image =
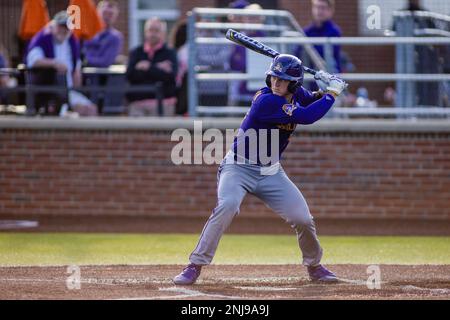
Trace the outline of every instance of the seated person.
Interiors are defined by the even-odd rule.
[[[65,77],[67,87],[70,88],[81,85],[81,65],[79,44],[68,27],[69,17],[65,11],[60,11],[54,18],[49,25],[43,28],[39,33],[34,36],[29,45],[26,58],[26,63],[28,68],[53,68],[58,75]],[[97,106],[80,93],[70,89],[68,97],[69,103],[74,111],[81,116],[97,116]]]
[[[94,38],[84,43],[83,49],[85,57],[85,64],[90,67],[107,68],[114,64],[123,47],[123,34],[114,28],[114,26],[119,14],[119,9],[117,1],[107,0],[99,2],[98,11],[103,20],[105,25],[105,29],[97,34]]]
[[[176,100],[176,79],[178,68],[177,54],[175,50],[169,48],[165,42],[167,31],[167,24],[157,18],[150,18],[145,25],[145,39],[144,44],[131,51],[127,71],[127,78],[131,85],[153,85],[161,81],[163,85],[164,103],[164,114],[170,116],[174,115]],[[153,92],[145,93],[131,93],[126,96],[130,103],[129,108],[129,115],[133,116],[158,115],[156,96]]]
[[[8,67],[6,55],[3,52],[3,48],[1,44],[0,45],[0,69],[5,68],[7,68]]]
[[[0,44],[0,69],[5,68],[7,68],[7,60],[5,56],[3,55],[2,51],[2,47]],[[0,89],[3,87],[7,87],[9,77],[5,74],[1,74],[0,72]],[[5,103],[6,99],[6,94],[0,92],[0,104],[1,104]]]
[[[83,49],[83,65],[88,67],[101,68],[108,68],[120,60],[119,55],[122,51],[123,45],[123,34],[113,27],[119,15],[119,6],[117,1],[113,0],[103,0],[98,5],[98,12],[104,23],[105,28],[90,40],[84,42]],[[100,113],[110,113],[114,110],[121,110],[123,105],[123,94],[118,92],[107,91],[105,92],[97,92],[90,95],[91,100],[98,104]],[[123,85],[124,80],[123,77],[114,76],[106,74],[100,74],[95,73],[91,74],[84,74],[84,84],[88,86],[110,86],[115,87]]]

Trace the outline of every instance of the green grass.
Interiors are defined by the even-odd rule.
[[[75,264],[79,265],[140,264],[185,264],[189,254],[196,244],[199,235],[163,234],[76,234],[60,233],[56,234],[30,233],[0,233],[0,266],[61,265]],[[325,252],[323,263],[331,264],[450,264],[450,237],[360,237],[322,236],[320,240]],[[225,235],[221,242],[213,263],[220,264],[295,264],[300,262],[300,255],[295,236],[263,235]]]

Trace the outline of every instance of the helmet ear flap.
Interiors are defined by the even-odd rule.
[[[271,76],[269,75],[266,76],[266,81],[265,81],[268,88],[271,88]]]

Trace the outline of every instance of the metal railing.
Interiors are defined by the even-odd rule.
[[[365,116],[387,118],[396,118],[398,117],[403,118],[407,116],[411,118],[412,117],[425,116],[429,118],[437,118],[450,117],[450,108],[426,107],[404,108],[356,108],[334,107],[331,110],[331,114],[336,117],[343,118],[361,117]],[[248,107],[216,106],[213,109],[199,105],[198,112],[206,116],[215,116],[219,115],[226,116],[235,116],[244,114],[248,112]]]
[[[447,45],[450,43],[444,43],[445,39],[449,40],[450,21],[450,17],[445,15],[423,11],[408,12],[410,11],[398,11],[393,13],[395,33],[396,37],[407,37],[422,36],[418,39],[429,39],[430,36],[438,42],[434,44]],[[430,47],[422,46],[418,48],[417,43],[398,43],[396,46],[396,74],[436,74],[440,72],[438,62],[439,59]],[[440,94],[436,86],[439,84],[434,84],[434,88],[429,86],[420,88],[414,81],[406,82],[398,81],[396,85],[397,92],[396,99],[396,107],[416,106],[418,104],[435,104],[436,95]],[[447,60],[450,54],[450,50],[447,48]],[[442,40],[435,39],[436,36],[441,36]]]
[[[280,31],[295,30],[304,37],[304,32],[291,13],[286,11],[274,10],[250,10],[230,9],[208,8],[195,8],[188,13],[187,39],[189,44],[189,58],[188,73],[189,79],[194,79],[189,83],[188,93],[189,100],[188,103],[189,113],[192,117],[197,115],[198,97],[198,91],[196,79],[197,55],[197,30],[202,28],[212,30],[221,30],[226,31],[227,28],[243,29],[262,30],[261,26],[258,26],[258,29],[252,28],[255,24],[249,23],[236,25],[232,23],[201,22],[197,19],[204,17],[228,17],[229,15],[238,16],[262,16],[274,19],[275,23],[263,26],[263,30],[268,31]],[[315,65],[321,69],[325,69],[325,62],[310,44],[305,44],[305,50],[311,58]]]
[[[427,107],[413,112],[412,107],[418,106],[414,99],[416,94],[414,82],[437,83],[450,83],[450,74],[438,73],[419,73],[410,65],[414,65],[414,48],[419,46],[438,45],[450,46],[450,37],[445,37],[446,33],[430,32],[425,33],[439,36],[428,37],[415,37],[420,33],[424,34],[425,29],[416,30],[412,28],[408,36],[380,37],[307,38],[298,24],[289,12],[274,10],[253,10],[196,8],[189,15],[188,27],[189,51],[189,79],[191,79],[189,86],[189,112],[191,116],[202,115],[211,115],[242,114],[248,112],[248,107],[224,106],[210,106],[198,104],[198,86],[200,82],[228,81],[237,80],[244,81],[260,79],[246,73],[232,73],[228,72],[204,73],[198,72],[196,61],[199,53],[197,49],[199,45],[235,45],[223,37],[214,37],[198,36],[198,31],[203,29],[224,31],[232,25],[228,23],[218,23],[198,22],[199,18],[209,16],[224,17],[229,15],[248,16],[260,16],[285,19],[283,23],[265,25],[263,30],[275,30],[274,26],[290,31],[290,36],[274,36],[256,37],[256,39],[269,45],[301,45],[307,48],[306,53],[312,56],[311,60],[315,68],[329,71],[333,64],[330,59],[334,45],[365,46],[396,45],[396,73],[342,73],[338,75],[350,83],[354,81],[381,82],[396,82],[398,92],[395,104],[396,108],[386,111],[381,109],[380,114],[409,114],[413,115],[424,114],[450,116],[449,112],[436,108]],[[319,56],[312,46],[317,44],[324,45],[325,61]],[[372,114],[376,113],[362,107],[360,111],[349,111],[349,114],[363,113]],[[342,110],[337,109],[335,114],[343,114],[351,108],[342,108]],[[444,19],[450,19],[448,16],[431,14],[430,16]],[[242,24],[246,27],[241,30],[255,30],[248,24]],[[412,14],[400,14],[407,21]],[[306,75],[305,81],[313,81],[312,76]],[[404,22],[403,27],[408,24]],[[280,29],[280,34],[284,33]],[[397,30],[397,35],[401,34]]]
[[[27,81],[27,83],[23,85],[18,85],[14,87],[0,87],[0,93],[10,94],[13,93],[20,93],[25,94],[25,98],[27,110],[27,114],[32,115],[35,110],[36,105],[35,103],[37,94],[48,93],[66,95],[71,91],[75,91],[88,94],[100,93],[105,94],[112,93],[116,93],[124,95],[128,93],[151,93],[155,95],[155,100],[157,101],[158,113],[161,117],[163,114],[163,103],[164,97],[163,90],[163,84],[159,82],[152,85],[103,85],[96,85],[69,87],[62,85],[44,85],[32,84]],[[124,74],[123,68],[116,68],[86,68],[85,73],[97,75]],[[7,75],[16,77],[33,69],[20,68],[18,69],[11,68],[0,69],[0,75]]]

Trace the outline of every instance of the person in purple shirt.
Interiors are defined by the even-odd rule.
[[[334,14],[335,2],[334,0],[312,0],[312,15],[313,23],[304,29],[306,36],[311,37],[341,37],[341,31],[338,25],[333,22],[332,19]],[[342,72],[341,63],[341,47],[338,45],[333,45],[333,58],[334,66],[328,68],[334,73],[338,73]],[[325,57],[324,45],[315,45],[314,47],[320,56]],[[299,46],[295,51],[295,55],[300,58],[302,58],[303,51],[303,47]]]
[[[0,73],[0,104],[4,103],[4,100],[6,100],[6,94],[2,92],[1,93],[1,88],[7,86],[7,81],[8,83],[9,78],[7,75],[3,74]],[[7,60],[3,53],[3,47],[0,43],[0,69],[5,68],[7,68]]]
[[[85,66],[99,68],[108,68],[115,63],[123,47],[123,34],[113,27],[119,15],[119,5],[117,1],[111,0],[103,0],[98,5],[98,12],[105,24],[105,29],[100,32],[90,40],[84,42],[83,49],[83,53],[84,57],[83,61]],[[120,113],[124,98],[123,93],[105,92],[93,93],[91,97],[99,107],[101,113]],[[121,86],[125,81],[124,76],[117,75],[97,74],[89,74],[85,76],[85,85],[90,86]]]
[[[105,29],[97,34],[90,40],[85,42],[83,48],[85,65],[91,67],[106,68],[115,63],[116,59],[122,50],[123,44],[123,37],[122,33],[114,28],[114,26],[119,14],[119,9],[117,1],[107,0],[99,2],[98,9],[99,15],[101,16],[105,24]]]
[[[211,263],[222,235],[240,210],[240,205],[248,193],[255,195],[291,225],[297,234],[297,240],[303,256],[303,263],[307,268],[311,280],[328,283],[338,281],[337,276],[320,264],[323,252],[316,234],[315,223],[304,198],[297,186],[291,181],[281,166],[279,160],[297,126],[311,124],[323,118],[333,105],[335,100],[347,86],[345,82],[336,76],[320,71],[314,76],[321,92],[311,92],[302,87],[303,79],[303,63],[295,56],[283,54],[275,58],[266,74],[266,87],[257,92],[253,100],[251,107],[241,125],[232,147],[220,166],[218,172],[217,204],[203,230],[197,245],[189,258],[190,264],[172,280],[177,285],[193,285],[200,275],[201,268]]]
[[[98,106],[80,92],[72,89],[81,85],[82,79],[80,52],[79,41],[74,36],[69,24],[70,18],[65,9],[55,15],[52,21],[32,38],[27,49],[27,53],[25,57],[25,61],[28,68],[32,70],[33,77],[32,83],[43,85],[43,84],[60,86],[70,88],[67,95],[58,93],[44,94],[40,93],[34,106],[27,106],[38,110],[44,105],[47,114],[67,114],[64,110],[68,107],[65,100],[68,100],[69,104],[75,112],[82,116],[98,116]],[[38,71],[43,68],[44,70]]]
[[[3,56],[1,52],[0,53],[0,68],[6,68],[6,60]],[[0,48],[1,50],[1,45]]]

